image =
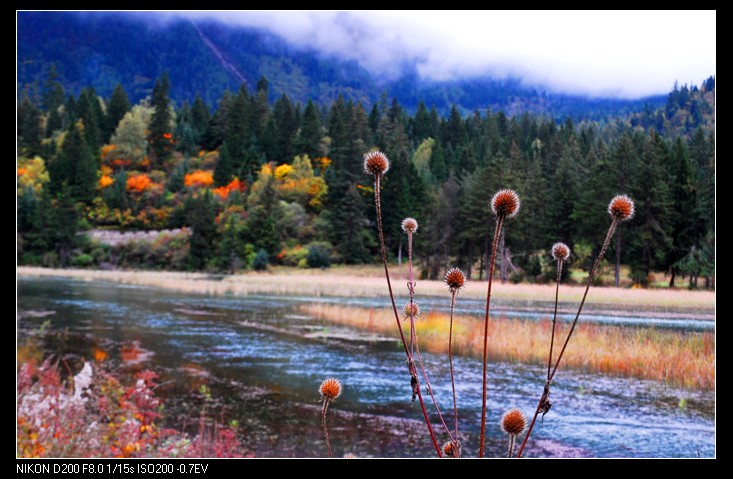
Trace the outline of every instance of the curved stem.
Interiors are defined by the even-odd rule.
[[[401,341],[406,353],[408,360],[412,360],[403,331],[397,310],[391,285],[391,282],[388,269],[382,222],[381,203],[381,196],[380,192],[381,184],[381,174],[375,174],[375,202],[379,240],[383,265],[390,298],[392,307],[396,321]]]
[[[327,426],[327,411],[329,403],[329,399],[324,397],[324,402],[322,410],[322,424],[328,455],[329,459],[333,457]]]
[[[439,457],[442,457],[442,453],[431,424],[429,418],[424,402],[412,355],[411,355],[407,345],[397,310],[391,285],[386,254],[382,222],[381,205],[381,196],[380,192],[381,184],[381,174],[378,173],[374,175],[375,193],[375,204],[381,253],[391,303],[398,329],[401,341],[407,357],[408,363],[408,370],[411,376],[411,380],[415,382],[414,391],[418,397],[422,412],[433,444]]]
[[[444,419],[444,417],[439,407],[436,399],[432,391],[432,387],[426,372],[419,348],[419,344],[416,340],[416,351],[417,361],[422,373],[425,380],[426,386],[440,420],[451,442],[457,444],[457,437],[454,437]]]
[[[457,405],[455,385],[453,360],[452,349],[452,335],[454,311],[456,295],[457,290],[452,290],[451,304],[450,309],[449,343],[448,348],[450,372],[454,413],[454,434],[455,438],[458,438],[458,420]]]
[[[610,226],[602,247],[589,274],[587,285],[578,310],[566,339],[556,361],[555,365],[549,379],[550,383],[556,373],[568,343],[576,326],[583,307],[587,297],[588,292],[599,266],[604,256],[611,239],[616,230],[618,223],[618,219],[614,218]]]
[[[492,246],[492,251],[488,276],[488,285],[485,315],[484,334],[483,363],[482,405],[482,411],[480,437],[479,454],[480,458],[484,456],[485,430],[486,426],[487,400],[487,378],[488,334],[489,315],[492,284],[498,242],[504,219],[504,216],[498,216]]]
[[[517,454],[517,458],[520,458],[522,454],[530,436],[532,431],[535,424],[543,403],[549,394],[549,379],[545,386],[543,393],[540,399],[532,420],[523,441]]]
[[[618,225],[618,221],[615,217],[610,225],[602,247],[597,257],[589,274],[585,290],[582,299],[575,317],[561,350],[555,363],[554,367],[549,375],[546,383],[536,411],[527,433],[519,450],[516,457],[521,457],[544,401],[549,395],[549,389],[552,381],[557,371],[567,346],[576,326],[586,300],[589,289],[592,283],[598,268],[603,258]]]

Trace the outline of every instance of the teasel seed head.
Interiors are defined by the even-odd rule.
[[[508,189],[502,189],[494,194],[491,200],[491,211],[497,216],[502,216],[507,219],[515,217],[518,213],[521,207],[519,196],[514,190]]]
[[[564,262],[568,260],[570,256],[570,248],[565,244],[561,242],[553,244],[551,251],[552,258],[556,261],[562,261]]]
[[[403,309],[404,311],[405,319],[409,319],[412,312],[412,318],[417,319],[420,317],[421,311],[419,305],[414,301],[411,303],[406,303]]]
[[[369,175],[377,175],[379,174],[384,175],[388,170],[390,165],[388,157],[385,154],[378,150],[373,150],[364,155],[364,170]]]
[[[527,426],[527,420],[524,414],[519,409],[515,408],[504,413],[500,423],[502,430],[507,434],[516,436],[524,432]]]
[[[466,281],[466,277],[464,273],[458,268],[453,267],[445,275],[444,281],[450,288],[451,292],[460,290],[464,286]]]
[[[418,223],[417,222],[414,218],[408,217],[403,220],[401,225],[402,229],[405,233],[413,233],[413,234],[417,231],[418,227]]]
[[[633,200],[628,195],[618,195],[611,200],[608,207],[608,211],[612,218],[616,219],[619,221],[626,221],[632,219],[635,212],[635,208]]]
[[[340,396],[342,392],[342,388],[341,384],[339,380],[335,378],[327,378],[320,384],[319,391],[323,400],[335,400]]]

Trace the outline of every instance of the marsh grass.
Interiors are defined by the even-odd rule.
[[[635,328],[579,323],[573,335],[573,347],[566,350],[563,364],[573,369],[616,376],[655,380],[691,389],[715,390],[715,337],[713,332],[684,332],[661,330],[653,328]],[[547,365],[547,339],[550,335],[552,324],[549,318],[539,321],[525,321],[492,316],[489,323],[489,333],[493,339],[489,355],[490,361],[503,361]],[[392,332],[394,325],[388,321],[390,310],[319,304],[302,306],[300,311],[322,320],[385,334]],[[455,316],[453,328],[453,354],[481,358],[483,350],[483,319],[467,316]],[[423,312],[422,319],[415,322],[422,349],[433,353],[448,353],[447,339],[449,324],[444,313]],[[570,324],[558,321],[556,334],[561,337],[567,333]]]

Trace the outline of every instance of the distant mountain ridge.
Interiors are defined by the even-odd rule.
[[[251,91],[260,77],[265,76],[269,82],[272,100],[286,93],[293,100],[303,103],[312,98],[323,105],[341,95],[369,106],[386,96],[395,98],[408,110],[414,110],[421,100],[445,114],[454,103],[464,112],[480,109],[504,110],[509,116],[529,112],[558,118],[595,119],[632,113],[664,105],[667,96],[661,95],[638,100],[596,99],[548,92],[543,89],[525,86],[517,79],[476,78],[441,82],[425,81],[410,67],[398,80],[382,83],[356,62],[343,60],[291,46],[283,38],[263,30],[229,25],[210,20],[162,19],[159,23],[137,14],[72,13],[68,12],[19,12],[17,25],[18,39],[18,88],[22,90],[44,80],[51,65],[55,65],[65,89],[76,94],[82,87],[93,86],[100,95],[108,97],[117,83],[121,83],[134,102],[149,95],[156,79],[165,71],[170,72],[171,96],[178,102],[191,101],[198,92],[209,105],[214,105],[225,90],[236,91],[243,82]]]

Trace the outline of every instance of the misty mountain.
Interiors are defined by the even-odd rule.
[[[117,83],[121,83],[134,102],[149,95],[156,79],[165,71],[169,71],[172,97],[178,102],[191,101],[198,92],[209,105],[214,105],[225,90],[236,91],[243,82],[251,91],[262,75],[269,81],[271,100],[285,94],[302,104],[312,98],[323,104],[341,95],[367,105],[394,97],[410,111],[422,101],[444,113],[455,103],[464,112],[480,109],[503,110],[510,115],[526,112],[545,114],[559,119],[564,117],[598,119],[610,115],[626,114],[662,106],[667,98],[661,95],[638,100],[603,99],[552,93],[543,88],[526,86],[520,79],[473,78],[441,82],[426,81],[418,75],[414,65],[403,65],[403,74],[397,80],[382,80],[353,61],[347,61],[290,45],[282,38],[265,30],[225,24],[215,21],[156,17],[151,15],[53,12],[19,12],[17,25],[18,79],[19,92],[42,83],[53,63],[66,90],[77,94],[83,86],[93,86],[100,95],[108,97]]]

